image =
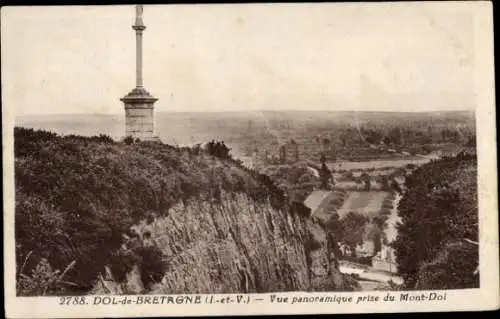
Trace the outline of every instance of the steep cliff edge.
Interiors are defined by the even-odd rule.
[[[74,267],[64,274],[77,286],[51,286],[43,290],[49,294],[88,292],[101,293],[210,293],[337,290],[353,290],[356,284],[340,273],[328,246],[324,229],[299,213],[290,209],[283,197],[268,178],[245,168],[236,161],[215,158],[195,149],[183,149],[155,143],[126,144],[114,142],[105,137],[86,138],[72,136],[64,138],[48,132],[16,129],[16,251],[18,272],[29,273],[39,268],[39,260],[46,259],[55,269],[62,269],[74,260]],[[135,239],[141,247],[157,247],[159,253],[152,249],[149,255],[161,255],[162,269],[150,283],[144,283],[144,268],[152,265],[146,261],[139,262],[134,254],[116,254],[129,250]],[[31,281],[18,286],[18,295],[31,295]],[[126,270],[120,274],[116,269]]]
[[[288,291],[344,291],[353,290],[356,284],[339,272],[335,259],[330,258],[324,230],[318,225],[295,213],[277,211],[268,203],[256,203],[245,195],[232,196],[227,193],[219,204],[196,201],[177,204],[171,209],[168,217],[156,219],[149,224],[144,221],[133,227],[144,241],[159,247],[163,253],[166,263],[165,273],[161,281],[146,290],[139,278],[137,269],[133,269],[125,281],[119,284],[115,281],[99,284],[95,289],[100,293],[110,293],[118,291],[133,293],[171,294],[194,293],[250,293]]]

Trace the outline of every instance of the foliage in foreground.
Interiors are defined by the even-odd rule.
[[[64,275],[64,279],[74,284],[63,289],[46,289],[45,294],[84,293],[90,290],[98,276],[108,264],[117,269],[125,267],[126,261],[142,261],[142,276],[145,283],[161,280],[161,258],[154,257],[155,252],[147,249],[133,251],[126,256],[115,256],[124,243],[124,235],[133,238],[130,227],[139,221],[152,216],[165,216],[175,203],[195,198],[202,200],[217,199],[222,191],[233,193],[245,193],[256,201],[270,200],[275,208],[282,208],[284,204],[283,192],[278,189],[267,176],[245,168],[232,158],[223,159],[186,148],[178,148],[160,143],[142,142],[132,143],[116,142],[106,136],[91,137],[71,136],[62,137],[50,132],[15,127],[15,188],[16,210],[15,215],[16,263],[19,268],[23,264],[23,272],[29,274],[36,273],[41,261],[50,262],[50,271],[44,271],[51,277],[54,269],[63,269],[74,260],[74,265]],[[24,262],[29,252],[33,252],[28,261]]]
[[[456,157],[450,157],[431,162],[418,168],[406,179],[407,189],[399,204],[399,213],[402,219],[402,223],[399,227],[398,237],[394,244],[400,272],[408,289],[449,289],[470,288],[478,286],[478,277],[475,271],[478,264],[478,222],[477,199],[477,161],[474,155],[461,154]]]
[[[74,267],[75,261],[71,262],[62,273],[58,270],[53,270],[47,259],[41,258],[36,266],[31,271],[31,273],[27,274],[25,272],[25,266],[27,262],[32,255],[30,251],[26,256],[24,262],[21,266],[17,274],[16,283],[16,291],[17,295],[26,296],[40,296],[60,294],[68,291],[68,287],[75,286],[75,284],[65,280],[65,276],[68,271]]]

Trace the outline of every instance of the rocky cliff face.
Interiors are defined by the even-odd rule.
[[[288,291],[352,290],[355,286],[340,273],[336,265],[336,260],[330,256],[325,233],[322,227],[295,213],[274,210],[269,203],[257,203],[243,194],[234,195],[224,194],[220,203],[191,200],[184,204],[180,203],[171,208],[168,217],[154,220],[151,224],[142,223],[134,228],[142,237],[149,232],[152,240],[162,250],[167,262],[167,269],[162,282],[154,285],[147,293],[158,294],[203,293],[250,293]],[[125,287],[108,283],[114,291],[126,289],[138,293],[146,293],[135,275],[129,274]]]

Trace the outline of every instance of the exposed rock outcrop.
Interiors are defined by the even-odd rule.
[[[174,294],[189,293],[251,293],[285,291],[353,290],[355,286],[345,275],[341,274],[327,244],[325,231],[322,227],[308,219],[292,212],[277,211],[268,203],[257,203],[243,194],[232,196],[225,194],[221,202],[216,204],[194,200],[190,200],[185,204],[179,203],[170,209],[168,217],[155,219],[150,225],[144,222],[134,227],[139,234],[150,233],[155,243],[163,252],[167,267],[163,281],[152,286],[149,291],[128,290],[128,293]],[[122,286],[109,282],[107,286],[143,287],[139,284],[131,285],[131,281],[140,281],[139,275],[128,275],[127,280]],[[114,293],[103,290],[102,293]]]

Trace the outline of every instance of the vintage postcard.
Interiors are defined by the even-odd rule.
[[[499,308],[498,211],[492,5],[488,2],[328,3],[2,7],[1,11],[2,129],[6,317],[11,318],[81,318],[290,314],[382,313],[491,310]]]

